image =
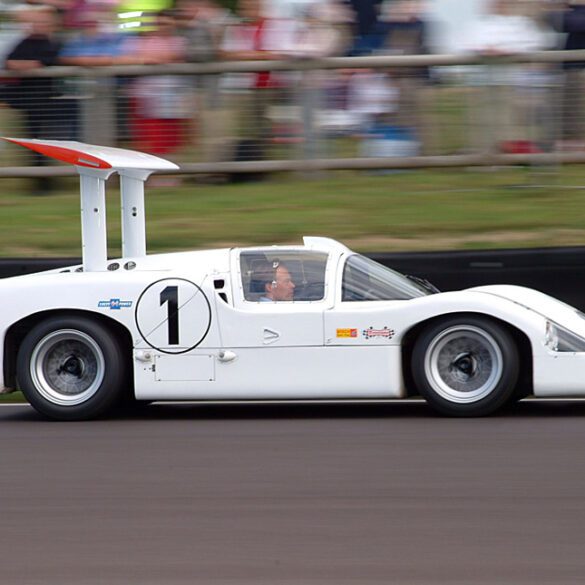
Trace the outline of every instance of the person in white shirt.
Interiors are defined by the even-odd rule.
[[[472,84],[480,87],[472,108],[471,143],[480,151],[527,152],[537,152],[542,138],[536,131],[534,113],[540,108],[546,82],[546,73],[533,65],[509,65],[496,63],[469,69]],[[513,55],[548,49],[552,38],[533,19],[519,12],[519,3],[514,0],[492,0],[489,5],[489,13],[470,26],[464,35],[462,47],[465,52],[490,57]]]

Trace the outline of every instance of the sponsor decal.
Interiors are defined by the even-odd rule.
[[[363,334],[366,339],[379,338],[392,339],[395,334],[395,331],[386,327],[380,329],[376,329],[371,327],[362,331]]]
[[[358,336],[358,330],[354,328],[338,328],[336,331],[336,337],[339,338],[357,338]]]
[[[119,310],[125,308],[130,308],[132,305],[132,301],[128,301],[117,298],[113,298],[109,300],[98,301],[98,308],[108,308],[111,310]]]

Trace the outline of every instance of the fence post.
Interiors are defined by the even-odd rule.
[[[117,141],[116,136],[116,98],[117,94],[116,79],[112,77],[94,77],[89,74],[81,79],[83,86],[87,91],[87,95],[80,99],[81,125],[80,138],[84,142],[108,146],[115,146]]]
[[[323,153],[321,152],[319,131],[317,118],[320,101],[319,71],[307,70],[301,72],[300,94],[302,118],[303,138],[303,158],[307,161],[315,160],[321,157]],[[313,175],[313,173],[305,172],[304,175]]]

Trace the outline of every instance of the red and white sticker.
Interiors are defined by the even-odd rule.
[[[372,327],[362,330],[363,336],[367,339],[379,338],[388,339],[392,339],[395,334],[394,330],[387,327],[384,327],[380,329],[376,329]]]

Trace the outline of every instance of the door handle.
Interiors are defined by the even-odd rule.
[[[235,352],[228,350],[221,350],[218,354],[218,361],[225,363],[231,362],[237,358],[237,354]]]

